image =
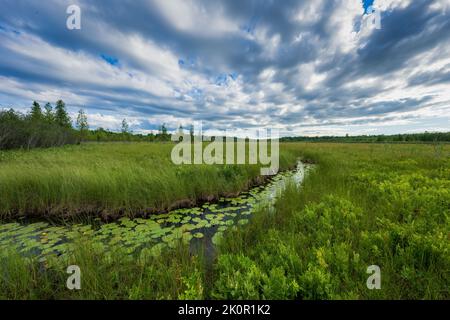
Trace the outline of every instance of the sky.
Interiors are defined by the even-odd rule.
[[[450,131],[450,0],[282,0],[225,0],[50,0],[42,1],[2,0],[0,12],[0,108],[13,108],[26,112],[34,99],[42,104],[63,98],[73,119],[80,107],[86,111],[91,128],[120,129],[122,119],[126,118],[133,132],[150,133],[164,123],[171,129],[199,122],[211,133],[226,129],[238,132],[258,128],[277,128],[283,136],[304,135],[389,134],[431,131]],[[81,9],[81,29],[67,29],[67,7],[74,4]]]

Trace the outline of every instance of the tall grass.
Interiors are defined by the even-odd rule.
[[[182,244],[157,256],[129,256],[120,248],[107,254],[98,252],[89,239],[81,239],[74,253],[61,260],[49,260],[44,264],[32,258],[19,257],[15,252],[0,252],[0,298],[15,299],[45,298],[104,299],[314,299],[450,299],[450,275],[450,167],[449,146],[439,148],[429,145],[410,145],[318,144],[297,143],[283,145],[284,154],[302,155],[303,159],[315,162],[317,167],[308,174],[300,189],[292,184],[277,201],[274,210],[262,210],[253,215],[248,225],[228,229],[218,247],[218,251],[212,265],[207,264],[202,253],[195,254]],[[82,271],[82,290],[70,291],[65,286],[66,277],[65,268],[70,264],[79,265]],[[381,267],[381,290],[369,290],[366,285],[367,269],[371,264]]]
[[[13,251],[0,253],[0,299],[14,299],[18,300],[35,299],[110,299],[145,299],[149,300],[170,299],[200,299],[204,298],[203,284],[204,280],[204,266],[202,255],[196,256],[191,255],[188,247],[180,243],[171,251],[159,256],[150,256],[146,255],[130,256],[122,248],[118,248],[106,254],[97,248],[87,239],[80,239],[72,253],[62,257],[49,257],[43,262],[31,257],[24,257]],[[68,278],[67,267],[76,264],[80,269],[81,290],[69,290],[65,284]]]
[[[213,282],[208,293],[214,298],[249,299],[444,299],[450,298],[450,170],[449,146],[444,147],[439,153],[434,146],[311,144],[292,144],[287,147],[301,149],[305,158],[315,162],[319,165],[305,180],[301,188],[291,186],[277,202],[275,214],[264,210],[254,216],[251,225],[229,232],[221,244]],[[369,290],[366,285],[367,269],[371,265],[378,265],[381,269],[381,290]]]
[[[138,143],[105,143],[27,151],[0,151],[0,216],[4,217],[21,215],[40,216],[44,214],[55,215],[75,215],[79,213],[102,213],[107,216],[122,214],[136,214],[166,209],[174,203],[181,200],[195,201],[199,199],[213,198],[246,189],[251,181],[260,174],[259,165],[187,165],[177,166],[172,163],[170,156],[174,144]],[[282,152],[280,162],[281,168],[284,169],[295,164],[296,158],[294,153]]]

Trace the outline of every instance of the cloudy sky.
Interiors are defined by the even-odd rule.
[[[0,108],[12,107],[25,111],[34,99],[42,103],[63,99],[73,116],[81,106],[86,110],[91,126],[119,130],[121,119],[126,118],[135,132],[149,132],[165,122],[170,128],[199,121],[209,130],[259,128],[279,128],[283,135],[368,134],[431,131],[450,131],[450,0],[315,0],[306,1],[244,0],[229,1],[207,0],[50,0],[42,1],[2,0],[0,12]],[[81,9],[81,30],[69,30],[66,25],[67,7],[76,3]]]

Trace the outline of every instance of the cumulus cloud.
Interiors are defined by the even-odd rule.
[[[448,0],[374,0],[373,7],[380,16],[381,29],[376,29],[369,23],[374,17],[366,9],[373,1],[341,0],[330,1],[318,0],[301,1],[285,0],[282,4],[269,1],[170,0],[136,1],[112,0],[107,2],[95,0],[29,2],[24,0],[3,0],[0,16],[0,107],[14,107],[25,110],[33,99],[44,102],[65,99],[72,113],[82,107],[86,108],[93,127],[118,129],[121,119],[128,118],[135,131],[149,132],[163,122],[174,128],[181,124],[186,126],[195,121],[202,121],[209,130],[277,127],[284,135],[305,134],[388,133],[446,129],[450,119],[450,8]],[[74,2],[82,9],[82,30],[66,29],[66,7]]]

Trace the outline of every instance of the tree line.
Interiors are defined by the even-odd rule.
[[[5,110],[0,110],[0,149],[19,149],[17,148],[29,149],[39,147],[47,147],[60,146],[68,144],[78,144],[84,141],[95,141],[99,142],[116,141],[145,141],[149,142],[166,141],[170,141],[171,137],[165,124],[160,126],[158,133],[142,134],[133,134],[126,119],[123,119],[120,132],[115,132],[101,128],[90,130],[87,116],[84,110],[80,108],[75,122],[75,126],[72,125],[72,120],[69,115],[64,101],[58,99],[54,109],[51,103],[46,103],[43,109],[38,102],[34,101],[29,112],[24,114],[13,109]]]
[[[0,149],[15,149],[20,148],[29,149],[39,147],[49,147],[80,143],[86,141],[106,142],[111,141],[132,141],[161,142],[170,141],[171,137],[165,124],[161,125],[157,133],[141,134],[135,134],[130,130],[127,120],[123,119],[120,132],[115,132],[101,128],[90,130],[87,116],[83,109],[79,110],[74,127],[63,100],[58,100],[54,108],[49,102],[42,108],[38,102],[34,101],[29,112],[24,114],[13,109],[5,110],[0,110]],[[425,133],[386,135],[366,135],[337,137],[339,136],[304,137],[300,136],[292,137],[284,137],[279,140],[283,142],[305,141],[316,142],[359,142],[363,143],[402,142],[450,142],[450,132],[423,132]],[[194,134],[194,127],[190,126],[189,131],[192,137]],[[183,131],[184,127],[180,126],[179,131]]]
[[[30,112],[25,115],[12,109],[0,111],[0,149],[27,148],[58,146],[77,142],[77,132],[72,127],[71,120],[66,110],[65,104],[62,100],[58,100],[54,109],[49,102],[42,109],[38,102],[33,102]]]
[[[406,134],[384,135],[370,135],[348,136],[350,135],[342,136],[324,136],[308,137],[304,136],[284,137],[279,140],[282,142],[343,142],[366,143],[396,143],[433,142],[450,142],[450,132],[425,132],[423,133]]]

